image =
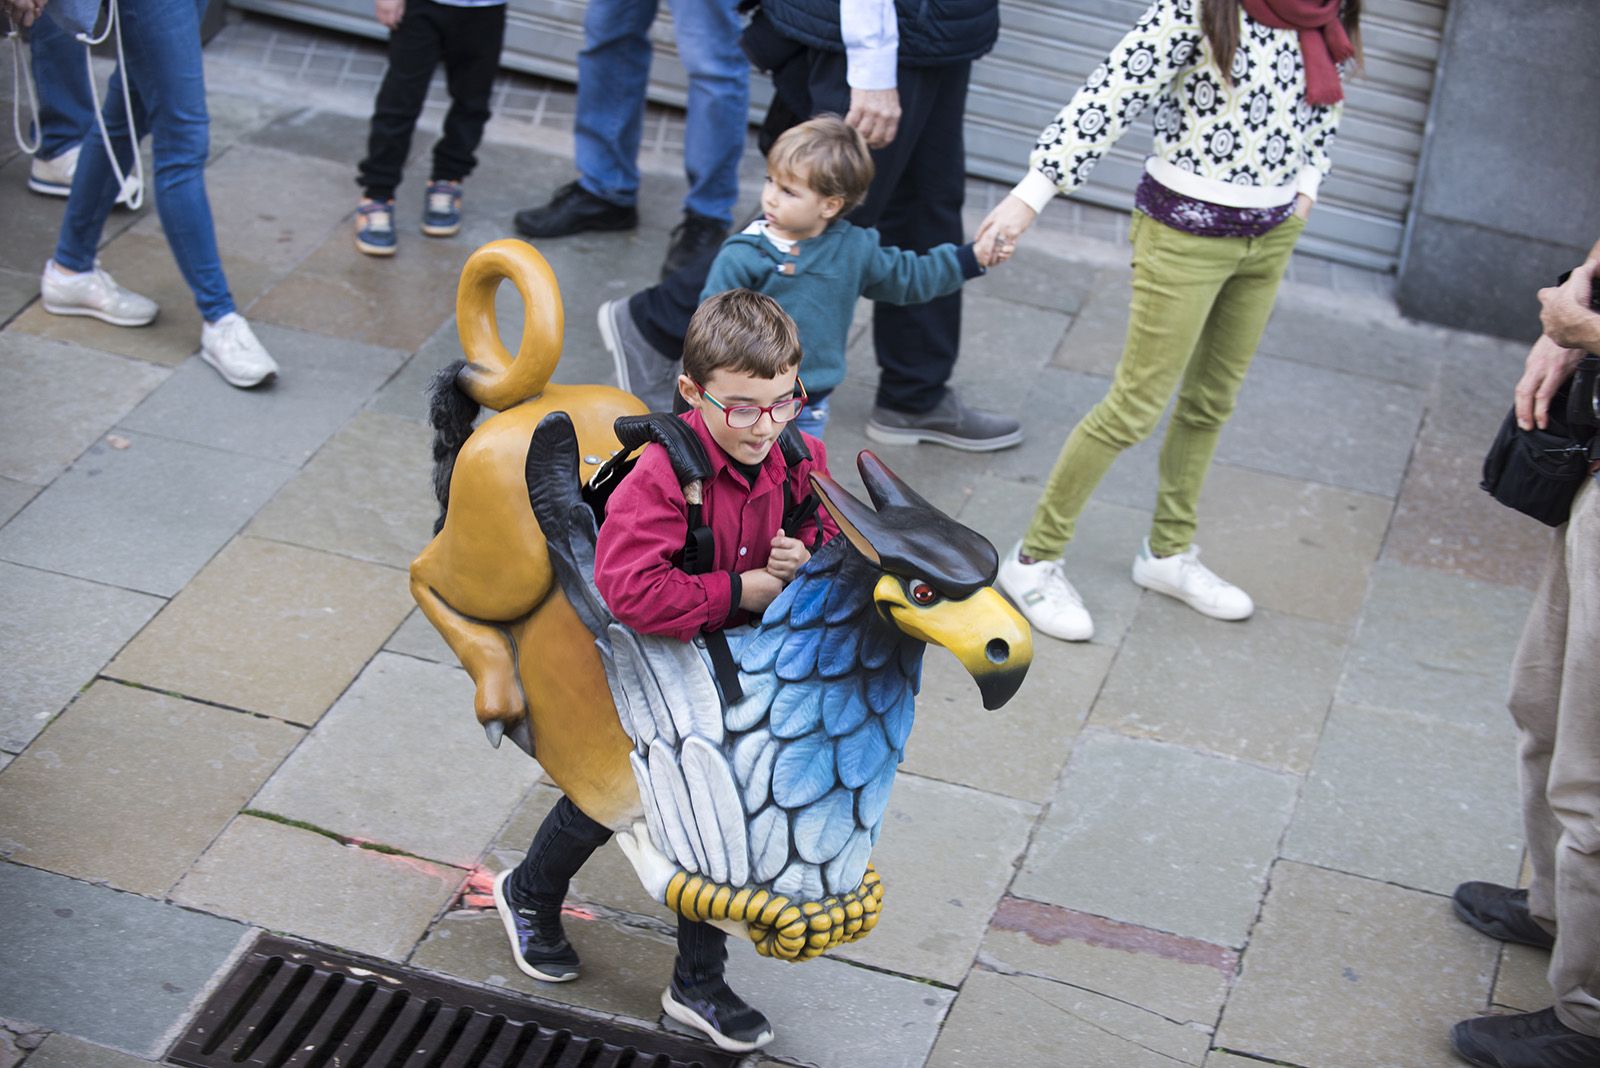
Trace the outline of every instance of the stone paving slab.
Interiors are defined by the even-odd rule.
[[[1534,589],[1549,551],[1553,531],[1543,524],[1501,504],[1479,488],[1483,459],[1481,451],[1419,441],[1407,473],[1384,550],[1385,558],[1403,564],[1429,568],[1481,581]]]
[[[0,776],[0,849],[16,862],[158,898],[176,882],[303,735],[288,725],[190,702],[160,693],[99,681],[58,718]]]
[[[412,607],[407,577],[399,571],[330,554],[244,536],[226,546],[105,671],[113,677],[301,724],[312,724],[339,697]]]
[[[64,198],[44,196],[34,193],[27,188],[27,172],[31,165],[31,156],[18,154],[0,166],[0,219],[6,219],[6,240],[0,243],[0,266],[34,278],[36,286],[39,273],[54,251],[66,203]],[[104,237],[109,239],[131,224],[136,216],[121,210],[112,212],[106,223]]]
[[[975,1064],[1054,1065],[1063,1068],[1171,1068],[1175,1065],[1201,1065],[1208,1047],[1208,1033],[1198,1028],[1184,1026],[1133,1005],[1060,982],[1023,975],[1002,975],[976,967],[964,984],[927,1063],[930,1068],[964,1068]]]
[[[343,844],[316,832],[243,815],[234,820],[172,891],[172,901],[205,912],[234,917],[262,927],[393,960],[403,959],[459,888],[466,874],[460,869]]]
[[[77,462],[0,531],[0,558],[165,596],[175,594],[295,471],[287,465],[127,431],[118,435],[128,446],[116,449],[104,439],[91,446]]]
[[[39,487],[0,476],[0,526],[4,525],[7,521],[24,507],[39,492]]]
[[[171,1030],[193,1012],[212,977],[236,952],[249,930],[236,923],[17,865],[0,862],[0,943],[6,946],[6,967],[0,970],[0,1001],[9,1017],[117,1049],[152,1056],[158,1055]]]
[[[144,1068],[153,1062],[120,1051],[92,1044],[61,1033],[50,1034],[26,1061],[28,1068]]]
[[[1147,595],[1090,714],[1089,723],[1138,737],[1153,738],[1299,774],[1308,769],[1338,680],[1348,634],[1345,628],[1258,609],[1247,622],[1208,620],[1177,600],[1154,594]]]
[[[1534,1012],[1549,1007],[1552,1002],[1552,990],[1547,976],[1551,961],[1551,952],[1505,942],[1501,947],[1499,964],[1492,996],[1492,1005],[1503,1006],[1517,1012]]]
[[[1455,920],[1444,898],[1283,861],[1274,868],[1272,885],[1215,1041],[1216,1047],[1258,1058],[1314,1068],[1348,1068],[1352,1065],[1435,1068],[1459,1065],[1448,1047],[1448,1027],[1485,1005],[1498,945]]]
[[[1297,778],[1161,743],[1090,730],[1081,735],[1048,814],[1043,818],[1011,891],[1015,895],[1226,946],[1242,946],[1254,920],[1277,844],[1293,808]]]
[[[433,379],[439,370],[463,356],[455,318],[452,314],[435,332],[400,368],[367,403],[367,409],[403,418],[415,423],[427,424],[430,391]]]
[[[1011,259],[966,291],[1070,315],[1078,315],[1094,292],[1104,269],[1101,263],[1056,254],[1043,244],[1018,248]]]
[[[434,626],[422,614],[420,610],[414,608],[384,646],[387,651],[398,653],[453,666],[458,664],[458,659]]]
[[[251,534],[345,555],[404,570],[430,540],[438,506],[432,492],[431,436],[416,424],[381,412],[358,412],[310,462],[258,514],[248,529]]]
[[[1371,587],[1338,693],[1340,701],[1374,707],[1405,709],[1464,725],[1491,728],[1503,722],[1510,665],[1532,597],[1526,591],[1474,581],[1433,571],[1381,562],[1373,568]]]
[[[349,173],[352,190],[347,198],[353,205],[360,191],[356,184],[357,161],[364,153],[370,127],[370,119],[309,107],[303,107],[273,117],[270,121],[257,126],[240,140],[246,145],[268,148],[300,158],[315,158],[344,166]],[[414,159],[425,150],[427,138],[417,137],[410,158]],[[414,175],[417,184],[425,183],[426,175]]]
[[[1462,880],[1477,879],[1514,885],[1522,861],[1522,831],[1516,777],[1516,741],[1509,721],[1489,729],[1468,727],[1404,712],[1335,705],[1283,849],[1284,857],[1447,896]]]
[[[490,747],[472,712],[472,685],[462,670],[380,652],[251,803],[255,809],[311,823],[338,834],[373,841],[465,868],[474,864],[537,777],[537,766],[516,746]]]
[[[279,364],[282,372],[276,380],[254,390],[241,390],[231,386],[198,357],[189,360],[122,422],[128,428],[205,446],[298,465],[310,458],[361,406],[404,361],[404,353],[256,323],[257,336]]]
[[[1125,347],[1131,297],[1131,273],[1127,267],[1104,268],[1097,274],[1072,323],[1051,358],[1053,365],[1064,369],[1107,378],[1113,376]]]
[[[1237,962],[1237,954],[1229,949],[1018,898],[1004,898],[985,937],[978,961],[991,971],[1034,975],[1080,987],[1148,1010],[1172,1022],[1211,1031],[1222,1009]]]
[[[1381,318],[1353,313],[1348,307],[1317,309],[1305,301],[1280,300],[1267,326],[1258,349],[1260,353],[1301,363],[1419,387],[1429,386],[1449,352],[1449,335],[1441,327],[1395,317]]]
[[[1216,458],[1238,466],[1390,497],[1397,495],[1423,410],[1424,393],[1414,388],[1258,355],[1254,361],[1240,394],[1236,410],[1220,437]]]
[[[24,272],[5,267],[0,267],[0,325],[4,324],[14,316],[25,309],[39,294],[39,274],[37,269],[31,272]]]
[[[5,398],[4,418],[0,420],[0,475],[39,486],[46,485],[168,376],[165,371],[152,365],[9,331],[0,347],[0,395]]]
[[[1430,444],[1451,445],[1480,458],[1488,448],[1512,404],[1514,388],[1523,371],[1525,358],[1536,336],[1538,325],[1530,320],[1530,334],[1525,340],[1515,341],[1477,335],[1455,334],[1445,351],[1438,376],[1430,389],[1427,415],[1419,436]]]
[[[879,923],[865,940],[836,949],[834,956],[898,974],[919,977],[954,986],[966,975],[987,924],[1026,847],[1038,808],[1034,805],[906,774],[898,775],[872,859],[885,884],[885,906]],[[928,859],[944,850],[937,877],[929,878]],[[949,849],[951,842],[963,843],[960,849]]]
[[[954,657],[938,649],[929,649],[924,661],[922,690],[903,768],[909,772],[1039,804],[1048,800],[1074,741],[1116,652],[1111,646],[1068,644],[1035,633],[1034,659],[1022,688],[1001,710],[985,711],[975,682]]]
[[[166,240],[157,226],[135,227],[106,244],[98,255],[103,266],[123,285],[155,301],[162,309],[154,323],[134,328],[114,326],[86,316],[58,316],[45,311],[42,304],[34,304],[17,319],[13,329],[168,366],[180,364],[199,350],[202,320],[191,289],[183,279]],[[223,254],[221,263],[237,307],[244,309],[266,288],[271,278],[269,268],[246,256]],[[50,254],[53,244],[40,253],[41,261]],[[220,203],[213,189],[212,204]],[[219,225],[219,234],[228,228]]]
[[[1361,609],[1373,560],[1377,559],[1394,506],[1387,498],[1252,471],[1221,463],[1213,465],[1200,499],[1198,539],[1206,565],[1246,589],[1259,607],[1334,624],[1351,624]]]
[[[160,598],[29,568],[0,563],[0,749],[19,753],[129,639],[163,606]]]

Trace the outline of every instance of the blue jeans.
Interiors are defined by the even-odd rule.
[[[39,105],[38,126],[40,141],[37,158],[50,161],[78,145],[95,126],[92,95],[85,59],[86,46],[76,40],[49,18],[35,20],[30,32],[30,52]]]
[[[236,309],[221,264],[203,176],[209,149],[209,124],[202,63],[199,19],[205,0],[120,0],[123,46],[138,136],[150,133],[154,159],[153,189],[158,215],[173,255],[205,321],[213,322]],[[92,269],[103,227],[118,195],[116,182],[98,130],[84,142],[54,257],[59,266],[78,272]],[[120,74],[113,74],[103,113],[119,165],[126,174],[133,161],[134,144],[126,123]]]
[[[814,397],[809,398],[794,422],[798,429],[820,440],[823,439],[830,412],[830,396]]]
[[[614,204],[635,204],[639,185],[638,155],[641,141],[644,103],[651,61],[649,34],[659,0],[589,0],[585,13],[585,47],[579,54],[576,129],[576,163],[583,189]],[[684,155],[689,189],[684,209],[730,224],[747,124],[749,63],[737,43],[741,29],[735,0],[670,0],[679,55],[689,77]]]

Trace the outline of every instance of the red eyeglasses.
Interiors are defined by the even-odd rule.
[[[732,429],[747,429],[756,425],[764,413],[776,424],[781,425],[794,421],[806,403],[807,395],[803,384],[797,377],[796,384],[798,395],[767,406],[743,405],[729,406],[720,401],[696,383],[702,395],[724,414],[727,425]]]

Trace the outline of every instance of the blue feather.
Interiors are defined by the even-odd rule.
[[[853,789],[860,788],[873,778],[889,758],[890,750],[877,718],[868,720],[854,731],[840,739],[837,744],[836,760],[839,779],[844,785]]]
[[[858,680],[852,677],[825,684],[824,689],[822,715],[828,734],[835,737],[853,730],[865,719],[869,711]]]
[[[913,693],[907,689],[896,704],[882,715],[881,723],[890,745],[898,757],[902,757],[905,744],[913,727],[915,699]]]
[[[789,626],[795,630],[811,628],[821,622],[825,603],[831,583],[815,579],[797,579],[784,592],[785,596],[800,587],[799,592],[792,600],[792,605],[789,611]]]
[[[824,616],[825,622],[831,626],[847,622],[855,618],[870,603],[872,592],[870,584],[845,581],[835,581],[830,584]]]
[[[820,717],[824,686],[815,682],[802,682],[781,686],[771,707],[770,730],[774,736],[787,739],[799,738],[814,729]]]
[[[794,601],[799,594],[801,585],[799,582],[790,582],[767,607],[762,614],[762,622],[767,623],[774,623],[781,622],[790,612]]]
[[[885,670],[870,674],[866,677],[865,685],[868,704],[874,712],[880,715],[885,714],[898,703],[902,695],[909,692],[905,678],[896,670]]]
[[[867,832],[857,829],[837,856],[824,866],[825,890],[832,895],[844,894],[859,887],[870,857],[871,841]]]
[[[875,671],[884,666],[895,652],[901,633],[885,621],[876,617],[869,617],[865,628],[859,658],[862,667],[870,671]]]
[[[767,672],[753,674],[741,670],[739,678],[745,697],[739,702],[724,708],[723,713],[724,726],[727,730],[736,732],[749,730],[764,720],[780,683],[775,675]]]
[[[856,628],[845,626],[827,626],[818,655],[818,671],[824,679],[837,679],[854,673],[858,666],[857,655],[860,635]]]
[[[770,670],[789,632],[783,626],[763,626],[750,638],[744,644],[738,664],[744,671],[754,675],[765,673]]]
[[[787,809],[798,809],[824,796],[835,784],[833,743],[819,732],[783,744],[775,763],[772,788],[773,796],[777,803]]]
[[[796,852],[809,863],[822,864],[832,860],[846,845],[855,829],[853,792],[837,787],[818,801],[806,807],[796,815],[793,821],[793,838]]]
[[[790,860],[789,823],[787,813],[774,804],[761,809],[751,820],[749,828],[752,869],[754,877],[758,882],[771,880],[779,874]]]
[[[856,822],[871,834],[875,843],[877,830],[881,823],[898,769],[893,761],[888,761],[875,778],[856,793]]]
[[[810,678],[815,672],[822,635],[821,631],[791,631],[777,658],[776,669],[778,676],[786,682],[794,682]]]
[[[923,655],[927,646],[923,642],[907,637],[899,645],[899,665],[901,673],[909,680],[913,692],[920,692],[920,685]]]

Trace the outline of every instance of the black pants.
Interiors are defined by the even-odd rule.
[[[612,832],[583,813],[564,795],[547,815],[536,834],[526,856],[509,880],[513,895],[520,901],[542,909],[558,909],[566,896],[570,880],[595,851],[609,840]],[[674,978],[682,985],[691,986],[722,977],[725,968],[727,934],[717,927],[679,917]]]
[[[963,124],[970,65],[969,61],[935,67],[898,67],[897,76],[902,115],[895,141],[873,153],[877,172],[866,199],[848,218],[857,225],[878,227],[884,244],[923,252],[939,244],[963,241],[962,210],[965,187]],[[912,413],[927,412],[941,401],[958,355],[961,317],[960,291],[918,306],[875,305],[873,331],[880,376],[876,404],[889,409]],[[793,117],[829,112],[844,115],[850,109],[844,54],[801,48],[794,60],[773,71],[775,108]],[[675,358],[681,356],[682,339],[709,272],[709,264],[689,266],[630,299],[629,309],[638,327],[655,348]]]
[[[371,122],[367,157],[361,162],[358,182],[372,199],[389,199],[400,182],[416,124],[437,64],[444,63],[451,104],[443,123],[443,135],[434,149],[431,179],[458,181],[472,173],[485,124],[490,116],[490,100],[504,36],[506,6],[453,7],[426,0],[408,0],[401,23],[391,32],[388,67],[378,93]]]

